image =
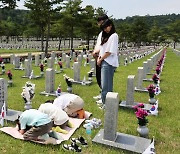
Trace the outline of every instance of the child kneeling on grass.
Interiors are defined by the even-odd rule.
[[[52,122],[48,115],[43,113],[39,111],[34,109],[30,109],[23,112],[16,122],[18,126],[18,130],[23,136],[25,140],[31,140],[40,141],[44,141],[44,140],[37,138],[47,133],[49,133],[52,128]]]
[[[44,103],[46,104],[41,104],[38,110],[42,112],[43,113],[47,114],[51,119],[53,122],[53,126],[52,130],[58,132],[66,134],[69,132],[61,128],[65,127],[63,126],[67,126],[71,128],[73,128],[74,127],[72,123],[70,123],[69,118],[66,112],[61,109],[56,107],[54,104],[50,103]]]

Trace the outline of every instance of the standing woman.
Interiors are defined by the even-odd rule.
[[[101,66],[101,84],[102,90],[101,95],[103,104],[102,108],[104,109],[105,105],[106,94],[113,91],[113,81],[114,73],[115,69],[119,66],[118,61],[118,36],[115,30],[114,24],[113,24],[112,20],[108,19],[101,24],[102,34],[100,48],[99,56],[97,61],[97,65]]]

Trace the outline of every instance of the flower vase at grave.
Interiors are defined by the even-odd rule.
[[[150,97],[149,100],[150,105],[151,104],[155,104],[156,103],[156,99],[154,97]]]
[[[144,126],[139,125],[137,129],[137,131],[141,137],[147,138],[149,133],[149,130],[146,125]]]
[[[72,93],[72,87],[68,86],[67,89],[68,93]]]
[[[155,93],[154,95],[154,91],[153,93],[149,92],[149,98],[150,96],[149,101],[150,104],[155,104],[156,103],[156,99],[154,97]]]
[[[152,84],[150,85],[149,85],[147,89],[149,93],[149,98],[150,96],[149,103],[151,104],[155,104],[156,103],[156,99],[154,98],[155,92],[155,88],[153,84]]]

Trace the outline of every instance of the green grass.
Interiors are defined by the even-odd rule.
[[[176,154],[180,153],[180,123],[179,112],[180,108],[179,106],[180,102],[179,98],[180,82],[179,78],[180,74],[179,67],[180,69],[180,57],[178,57],[168,48],[167,56],[163,70],[163,71],[160,77],[161,81],[160,85],[162,93],[156,97],[159,99],[159,114],[157,117],[153,116],[148,117],[149,138],[155,137],[155,143],[156,153],[161,154]],[[27,142],[15,139],[1,132],[0,133],[0,147],[1,153],[8,153],[12,154],[17,153],[21,154],[26,153],[42,154],[43,153],[51,154],[62,153],[70,153],[69,151],[65,152],[62,148],[62,144],[57,146],[49,145],[44,145],[36,144],[31,142]],[[22,88],[28,79],[20,78],[24,75],[24,71],[18,71],[13,70],[13,65],[9,64],[6,64],[6,70],[11,69],[13,74],[13,87],[8,87],[8,107],[18,110],[24,110],[24,103],[21,97]],[[93,113],[92,117],[100,118],[104,122],[104,111],[98,109],[97,105],[92,97],[99,94],[99,89],[97,84],[95,78],[93,78],[94,83],[89,86],[73,85],[73,93],[80,95],[84,99],[85,103],[85,109]],[[147,60],[152,54],[127,66],[120,66],[116,71],[114,79],[114,92],[118,92],[121,100],[126,100],[126,89],[127,79],[128,75],[137,75],[137,68],[143,66],[143,61]],[[118,123],[117,131],[124,133],[138,136],[137,130],[137,120],[133,110],[119,108]],[[83,148],[83,153],[88,154],[96,154],[102,153],[107,154],[111,153],[112,154],[120,153],[121,154],[126,153],[124,154],[133,153],[124,150],[112,148],[107,146],[99,145],[101,144],[90,143],[88,148]],[[38,108],[40,104],[45,102],[46,100],[55,97],[47,97],[39,94],[40,92],[45,90],[45,78],[35,80],[31,80],[31,82],[36,84],[35,97],[33,100],[33,108]],[[56,87],[61,83],[62,87],[62,91],[66,91],[66,84],[63,78],[63,74],[67,73],[66,74],[73,77],[73,72],[71,69],[67,69],[61,74],[56,74],[55,83]],[[136,92],[134,97],[136,102],[146,102],[147,104],[149,98],[147,93],[138,93]],[[73,137],[77,137],[81,135],[87,138],[85,130],[82,126],[74,133]],[[90,69],[89,65],[86,68],[82,67],[81,72],[81,79],[85,76]],[[40,71],[39,67],[36,67],[33,65],[35,75],[39,75]],[[99,129],[93,129],[92,134],[92,139],[98,133]],[[8,122],[5,126],[14,126],[14,123]],[[2,78],[8,79],[6,75],[1,76]],[[144,83],[145,86],[149,84],[148,82]],[[70,141],[66,141],[65,143],[70,143]]]

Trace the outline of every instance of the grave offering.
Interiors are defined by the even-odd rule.
[[[142,108],[144,108],[144,104],[139,104],[135,106],[134,107],[135,112],[136,116],[136,117],[138,120],[138,126],[137,130],[140,136],[143,137],[147,138],[149,133],[149,130],[146,125],[147,125],[148,121],[146,117],[147,115],[148,117],[148,112],[144,109]]]
[[[21,95],[23,98],[25,102],[25,104],[24,109],[27,110],[32,108],[32,104],[31,106],[32,102],[33,97],[34,99],[35,91],[35,84],[32,83],[28,81],[27,83],[26,81],[24,88],[23,86],[23,90],[21,94]]]
[[[44,66],[42,62],[39,66],[40,68],[40,76],[42,77],[44,74]]]
[[[60,72],[63,72],[63,65],[61,61],[58,62],[58,63],[60,70]]]
[[[143,153],[149,146],[151,142],[151,140],[144,138],[131,135],[122,133],[116,132],[116,130],[118,119],[118,113],[119,97],[118,93],[108,92],[106,98],[105,114],[104,129],[101,129],[97,135],[96,135],[92,141],[98,143],[114,147],[124,149],[130,151],[139,153]]]
[[[41,77],[42,76],[36,76],[34,75],[34,71],[32,70],[30,75],[29,78],[30,79],[37,79]]]
[[[94,70],[92,68],[88,73],[88,81],[92,82],[92,78],[94,73]]]
[[[47,65],[47,58],[45,56],[43,60],[45,65]]]
[[[10,70],[8,70],[7,75],[9,80],[8,81],[8,86],[12,86],[13,81],[12,80],[12,74]]]
[[[159,84],[160,83],[160,79],[157,74],[154,74],[152,77],[152,79],[155,85]]]
[[[2,74],[5,74],[5,65],[3,61],[1,62]]]
[[[73,79],[69,77],[65,74],[66,75],[63,75],[67,85],[67,89],[68,93],[72,93],[72,87]]]
[[[149,101],[149,103],[152,104],[156,104],[156,100],[157,101],[154,97],[155,95],[155,88],[153,84],[150,84],[147,89],[149,93],[149,98],[150,96]]]
[[[127,56],[124,60],[124,66],[127,66],[128,62]]]
[[[61,95],[62,90],[61,89],[61,85],[60,83],[56,91],[56,95],[57,97]]]

